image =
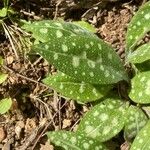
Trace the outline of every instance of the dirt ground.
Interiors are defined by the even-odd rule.
[[[0,149],[5,150],[54,150],[53,146],[47,142],[47,139],[45,133],[48,131],[63,129],[75,131],[79,122],[84,113],[90,108],[91,104],[81,105],[78,104],[72,100],[68,101],[60,96],[60,95],[46,86],[40,81],[49,73],[55,71],[55,67],[51,66],[44,60],[40,57],[36,57],[31,59],[25,55],[24,55],[28,50],[24,48],[23,51],[17,51],[17,56],[15,53],[9,40],[1,30],[0,35],[0,54],[4,59],[5,63],[1,70],[9,74],[7,81],[0,86],[0,99],[7,97],[11,97],[13,101],[13,105],[10,111],[4,115],[0,115]],[[18,19],[32,20],[51,19],[56,19],[60,18],[67,21],[80,20],[84,20],[92,24],[97,30],[97,35],[102,39],[111,44],[122,59],[124,58],[125,36],[127,26],[132,17],[139,7],[146,1],[144,0],[89,0],[82,1],[78,0],[30,0],[26,1],[22,0],[12,0],[10,3],[11,7],[18,13]],[[113,150],[128,150],[128,145],[121,135],[110,142],[114,144]],[[8,26],[12,27],[9,21]],[[2,7],[1,1],[0,6]]]

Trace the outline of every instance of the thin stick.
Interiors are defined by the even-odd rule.
[[[3,65],[3,67],[4,69],[9,71],[13,73],[17,76],[18,76],[26,80],[33,82],[37,84],[39,84],[45,87],[50,88],[50,87],[42,83],[35,80],[29,78],[18,73],[17,73],[8,67]]]
[[[47,129],[52,122],[52,119],[45,127],[35,142],[31,150],[35,150],[34,149],[39,140]],[[67,100],[61,107],[60,109],[61,109],[67,104]],[[54,118],[57,114],[58,114],[59,110],[53,115],[53,120]]]
[[[34,97],[30,97],[32,98],[39,101],[40,102],[46,107],[48,113],[51,120],[52,120],[53,126],[56,126],[51,113],[47,104],[40,99],[36,97],[32,96]]]
[[[43,119],[42,122],[40,122],[39,126],[35,128],[32,132],[29,137],[22,146],[21,146],[16,150],[26,150],[27,148],[36,137],[39,132],[39,130],[41,130],[44,126],[46,124],[46,120]]]
[[[2,25],[4,29],[5,33],[7,36],[10,42],[15,55],[18,60],[19,58],[19,57],[17,53],[16,49],[12,40],[12,37],[9,35],[11,35],[7,26],[3,21]]]

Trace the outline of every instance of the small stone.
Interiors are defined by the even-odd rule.
[[[68,119],[64,119],[63,122],[63,126],[62,127],[63,129],[70,126],[71,124],[71,120]]]
[[[8,56],[6,59],[8,65],[12,64],[14,60],[13,56]]]

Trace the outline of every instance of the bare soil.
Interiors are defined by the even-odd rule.
[[[41,80],[49,73],[55,71],[54,66],[49,65],[44,59],[37,57],[31,59],[23,54],[29,50],[22,51],[24,52],[17,51],[18,57],[16,55],[9,40],[1,29],[0,34],[0,54],[4,59],[5,63],[1,70],[9,74],[7,81],[0,86],[0,99],[7,97],[11,97],[13,101],[13,105],[10,111],[4,115],[0,115],[0,149],[5,150],[54,150],[53,146],[47,142],[47,138],[44,134],[48,131],[63,129],[75,131],[81,118],[85,112],[89,110],[91,104],[81,105],[78,104],[72,100],[67,100],[63,98],[57,93],[48,87],[42,84]],[[145,1],[131,0],[120,0],[113,2],[108,0],[104,2],[102,2],[98,5],[98,1],[91,1],[85,0],[85,4],[66,0],[53,0],[49,1],[45,0],[42,1],[38,0],[30,0],[26,1],[22,0],[12,0],[11,5],[16,11],[19,19],[31,20],[52,19],[56,19],[61,18],[67,21],[78,20],[85,20],[93,25],[97,30],[97,35],[102,39],[113,46],[118,54],[122,59],[124,58],[125,44],[125,36],[128,24],[135,12]],[[112,150],[128,150],[128,145],[120,135],[120,139],[114,139],[114,141],[109,141],[115,146],[112,146]],[[9,21],[7,25],[10,25]],[[0,6],[2,6],[1,1]]]

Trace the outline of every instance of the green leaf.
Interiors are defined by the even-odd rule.
[[[0,100],[0,114],[4,114],[5,113],[11,108],[12,102],[11,98],[7,98]]]
[[[91,32],[96,33],[96,29],[90,24],[88,22],[82,21],[74,21],[73,23],[81,27],[82,27]]]
[[[134,16],[129,24],[127,33],[126,40],[127,50],[128,50],[132,49],[131,50],[136,46],[137,42],[141,40],[148,31],[150,31],[150,1],[149,1],[143,5]]]
[[[0,84],[1,84],[7,79],[8,75],[9,74],[0,73]]]
[[[55,144],[56,146],[60,146],[64,148],[66,150],[106,150],[108,149],[104,146],[105,145],[97,141],[80,134],[67,131],[54,131],[52,132],[48,132],[47,135],[51,142]]]
[[[132,145],[131,146],[130,150],[149,150],[150,148],[150,121],[148,121],[148,123],[144,126],[146,127],[142,128],[134,140]]]
[[[13,15],[17,13],[18,12],[16,12],[12,9],[14,8],[8,7],[7,14],[8,12],[8,18],[9,16],[9,15]]]
[[[139,103],[150,103],[150,71],[146,71],[148,72],[143,72],[136,75],[131,81],[131,90],[129,94],[129,96],[134,102]]]
[[[93,84],[109,84],[116,83],[121,80],[128,80],[127,75],[124,68],[122,63],[119,57],[112,48],[101,40],[96,38],[85,36],[86,37],[80,36],[69,36],[71,37],[56,38],[58,39],[53,38],[49,43],[45,43],[39,44],[34,46],[33,49],[35,51],[45,58],[49,63],[53,65],[60,71],[80,81],[82,81]]]
[[[139,107],[133,106],[132,105],[128,108],[127,121],[125,125],[124,132],[125,139],[130,141],[131,140],[136,136],[140,129],[144,127],[148,120],[148,119],[146,115],[142,110],[143,109],[137,108]]]
[[[101,142],[104,142],[110,139],[116,135],[121,131],[124,126],[126,119],[125,115],[127,107],[127,104],[124,103],[118,99],[116,99],[110,98],[99,104],[94,106],[83,118],[80,123],[77,131],[78,133],[83,134],[87,136],[92,138],[97,139]]]
[[[60,21],[48,20],[43,20],[41,21],[36,21],[32,23],[25,23],[25,24],[22,28],[26,30],[27,31],[32,32],[32,36],[37,40],[41,41],[42,42],[47,42],[57,38],[57,39],[68,36],[73,36],[77,35],[84,36],[92,36],[94,38],[98,38],[97,36],[85,29],[79,26],[69,22]]]
[[[150,60],[146,60],[148,61],[143,61],[145,62],[135,64],[135,65],[139,72],[144,72],[149,71],[150,66],[149,68],[150,64]]]
[[[6,17],[7,15],[7,8],[3,7],[5,8],[0,9],[0,17]]]
[[[51,75],[47,77],[43,80],[44,83],[49,86],[56,90],[56,91],[61,93],[63,96],[79,101],[83,103],[93,101],[101,98],[113,87],[110,85],[105,86],[103,85],[94,85],[87,83],[79,81],[71,77],[66,75],[63,73],[60,72],[55,75]]]
[[[132,63],[141,63],[145,61],[150,60],[150,43],[146,43],[148,44],[145,44],[141,46],[137,49],[135,50],[137,51],[135,51],[129,55],[128,56],[128,61]]]
[[[0,65],[3,65],[3,59],[0,55]]]

